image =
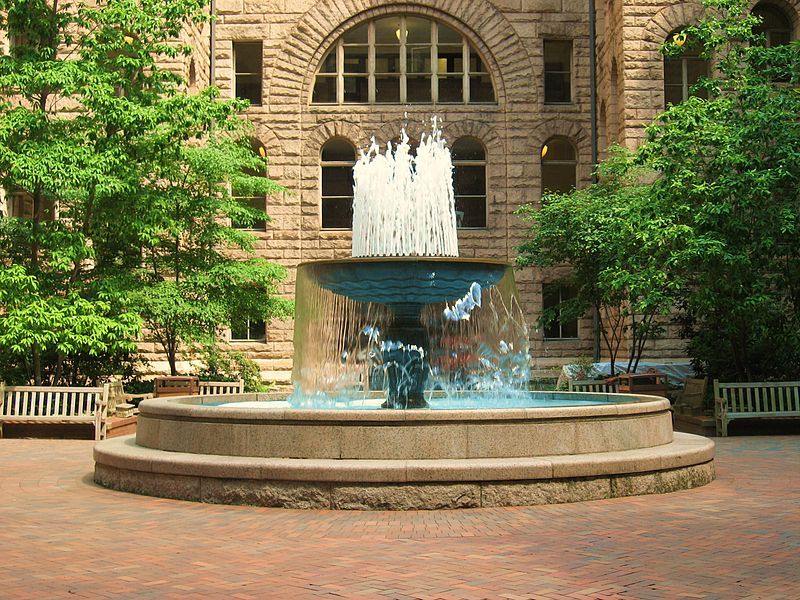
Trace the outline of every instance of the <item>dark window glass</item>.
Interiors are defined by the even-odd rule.
[[[262,42],[233,42],[234,62],[235,96],[250,101],[251,105],[262,105]]]
[[[761,18],[761,23],[754,28],[755,33],[764,35],[767,48],[772,48],[790,43],[792,38],[792,27],[790,19],[782,10],[775,6],[765,2],[761,2],[754,7],[753,14]]]
[[[266,336],[266,326],[264,321],[248,319],[242,322],[233,324],[231,328],[231,341],[263,341]]]
[[[322,229],[347,229],[352,227],[353,179],[353,167],[355,163],[355,149],[348,141],[341,138],[333,138],[323,146],[321,156],[321,171]]]
[[[461,228],[486,228],[486,159],[484,147],[477,138],[467,137],[457,139],[451,149],[454,168],[453,182],[454,186],[457,226]]]
[[[233,196],[240,202],[245,205],[262,212],[265,212],[266,202],[264,197],[244,197],[237,195],[234,190]],[[232,220],[231,226],[238,229],[244,229],[258,231],[264,231],[266,228],[266,219],[258,219],[249,224],[242,223]]]
[[[683,102],[691,95],[706,98],[708,93],[703,88],[692,92],[692,88],[702,78],[709,76],[709,66],[708,61],[700,57],[701,48],[691,38],[687,38],[685,42],[686,48],[681,56],[673,58],[665,57],[664,62],[664,85],[665,107]],[[668,36],[667,41],[672,41],[679,30]]]
[[[544,84],[545,90],[544,103],[568,103],[572,102],[571,87],[572,42],[560,40],[544,40]]]
[[[541,153],[541,163],[542,193],[550,192],[567,193],[576,187],[577,179],[576,173],[577,167],[577,162],[575,148],[566,138],[551,138],[543,147]]]
[[[569,339],[578,337],[578,322],[577,318],[568,320],[562,317],[562,303],[574,298],[576,295],[575,290],[569,287],[555,283],[545,283],[543,286],[543,307],[544,311],[552,310],[555,314],[555,318],[548,323],[544,328],[544,339]]]

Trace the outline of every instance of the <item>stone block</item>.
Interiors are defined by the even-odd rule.
[[[665,493],[702,486],[707,484],[714,480],[715,472],[713,460],[707,463],[666,471],[615,477],[611,478],[611,491],[612,497],[616,497]]]
[[[237,504],[270,507],[301,509],[324,509],[331,508],[329,485],[312,483],[239,479],[227,479],[203,478],[200,487],[200,501],[218,504]]]
[[[362,485],[336,486],[332,488],[331,508],[350,510],[431,510],[480,507],[481,487],[477,484],[384,485],[380,486]]]
[[[604,477],[586,479],[569,479],[549,481],[518,482],[506,483],[488,483],[483,485],[482,494],[482,506],[514,506],[564,503],[602,499],[611,497],[611,486],[608,478]]]

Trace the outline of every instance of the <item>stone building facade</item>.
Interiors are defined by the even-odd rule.
[[[439,116],[449,144],[462,143],[464,228],[459,230],[460,255],[513,261],[526,228],[514,212],[524,203],[539,202],[543,186],[586,185],[591,181],[592,154],[590,16],[584,0],[215,0],[216,24],[199,36],[193,63],[199,85],[209,80],[221,88],[223,96],[245,96],[254,103],[245,113],[269,159],[269,176],[287,188],[283,195],[250,201],[263,202],[273,221],[255,231],[258,254],[290,268],[283,293],[294,295],[294,267],[302,261],[349,257],[352,237],[342,208],[348,202],[340,181],[342,170],[373,135],[381,143],[396,139],[404,125],[416,140],[432,115]],[[634,148],[643,138],[643,127],[665,107],[665,92],[680,95],[704,67],[691,59],[667,66],[658,48],[674,31],[696,20],[701,13],[700,3],[669,0],[596,0],[597,140],[600,156],[611,141]],[[555,289],[547,284],[558,275],[525,268],[516,275],[530,324],[533,368],[546,369],[593,352],[592,318],[544,332],[534,324]],[[261,329],[256,323],[233,335],[232,345],[255,357],[268,379],[287,379],[292,365],[292,323],[274,322]],[[659,359],[681,358],[683,346],[669,327],[665,338],[653,342],[646,355]],[[798,32],[798,0],[770,0],[758,4],[784,16],[791,38]]]

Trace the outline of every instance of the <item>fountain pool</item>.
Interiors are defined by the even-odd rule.
[[[95,482],[113,489],[196,501],[301,508],[410,510],[556,503],[665,492],[706,484],[714,478],[714,443],[702,437],[673,432],[670,404],[665,398],[633,395],[528,392],[529,362],[528,332],[510,265],[499,261],[458,258],[450,154],[436,128],[412,157],[405,135],[397,148],[382,155],[374,144],[355,167],[353,258],[300,264],[297,271],[293,382],[293,395],[254,394],[150,399],[141,403],[136,436],[103,441],[95,446]]]

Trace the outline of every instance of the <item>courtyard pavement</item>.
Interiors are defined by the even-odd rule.
[[[800,599],[800,436],[770,437],[735,437],[717,440],[717,481],[702,488],[658,496],[623,498],[568,505],[400,513],[307,511],[211,505],[145,497],[103,489],[92,483],[92,441],[0,439],[0,598],[327,598],[516,599],[697,598]]]

